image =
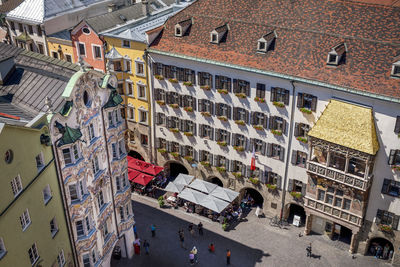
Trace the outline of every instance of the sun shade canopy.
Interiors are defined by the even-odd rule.
[[[132,181],[135,183],[140,184],[144,186],[146,186],[149,182],[153,180],[154,176],[149,175],[141,173],[136,176],[136,178]]]
[[[189,188],[185,188],[178,196],[178,197],[186,200],[196,204],[200,204],[205,198],[207,195],[203,193],[199,192]]]
[[[180,184],[187,185],[192,182],[192,181],[194,177],[194,176],[183,174],[181,173],[175,178],[174,183],[176,184]]]
[[[167,186],[166,186],[164,190],[168,192],[180,193],[185,187],[185,185],[181,184],[177,184],[173,182],[169,182]]]
[[[200,205],[213,211],[219,213],[223,211],[230,203],[226,201],[219,199],[210,195],[207,195],[205,198],[200,201],[199,205]]]
[[[189,187],[200,191],[206,193],[211,193],[214,189],[218,187],[216,184],[210,183],[199,179],[195,179],[192,183],[189,184]]]
[[[210,195],[226,201],[232,202],[234,200],[239,196],[239,193],[229,189],[220,187],[218,185],[210,194]]]

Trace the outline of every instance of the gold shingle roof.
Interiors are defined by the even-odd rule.
[[[377,139],[374,119],[372,109],[335,100],[331,100],[316,123],[308,133],[309,136],[321,139],[333,143],[360,151],[371,155],[375,155],[379,148],[379,144]]]

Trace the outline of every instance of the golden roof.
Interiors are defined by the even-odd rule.
[[[308,133],[309,136],[321,139],[333,143],[360,151],[371,155],[375,155],[379,148],[378,138],[377,140],[374,118],[372,109],[335,100],[331,100],[316,123]]]

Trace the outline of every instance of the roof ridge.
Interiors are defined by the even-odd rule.
[[[45,62],[62,67],[75,71],[77,71],[79,70],[79,66],[76,64],[72,63],[62,60],[54,58],[38,53],[31,51],[26,50],[22,50],[20,53],[20,54],[28,57],[33,58],[40,61]],[[68,63],[67,65],[64,63]]]

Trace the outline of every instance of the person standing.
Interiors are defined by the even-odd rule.
[[[383,249],[383,259],[387,259],[388,258],[389,248],[390,250],[389,244],[386,244]]]
[[[190,251],[189,256],[190,264],[193,265],[194,263],[194,256],[193,251]]]
[[[154,224],[152,224],[151,227],[151,231],[152,237],[155,237],[155,234],[156,228]]]
[[[198,225],[198,229],[199,235],[201,235],[202,237],[203,233],[203,225],[200,221]]]
[[[308,247],[306,249],[307,253],[307,257],[311,257],[312,253],[312,244],[310,243]]]
[[[198,251],[196,247],[194,246],[192,250],[193,256],[194,254],[194,260],[196,264],[198,261]]]
[[[231,265],[230,264],[231,251],[228,249],[227,248],[226,259],[227,265]]]
[[[181,244],[181,248],[182,248],[186,249],[184,245],[184,233],[182,229],[181,229],[178,231],[180,243]]]
[[[215,251],[215,247],[213,243],[211,243],[208,248],[209,250],[209,252],[214,253]]]
[[[193,222],[192,224],[191,222],[188,227],[188,231],[191,232],[194,226]]]
[[[149,242],[148,244],[147,240],[144,240],[143,246],[145,250],[145,254],[148,255],[149,255]]]

